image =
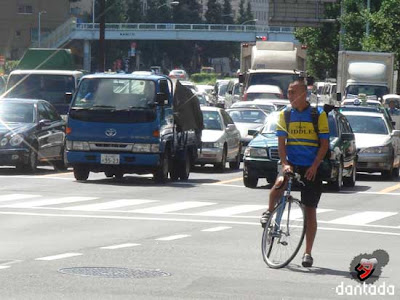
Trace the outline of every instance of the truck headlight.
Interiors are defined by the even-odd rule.
[[[147,153],[152,153],[159,152],[159,144],[134,144],[132,150],[132,152]]]
[[[268,157],[268,153],[266,149],[262,148],[255,148],[247,147],[244,152],[244,156],[253,157],[261,157],[266,158]]]
[[[0,146],[4,147],[5,146],[6,146],[8,142],[8,138],[3,138],[0,142]]]
[[[389,153],[391,149],[390,146],[381,146],[377,147],[371,147],[360,150],[360,153],[373,154]]]
[[[72,150],[81,151],[89,151],[90,149],[89,144],[88,142],[76,141],[72,141]]]
[[[14,135],[10,140],[10,145],[14,147],[15,146],[19,146],[23,141],[23,137],[22,137],[19,135]]]

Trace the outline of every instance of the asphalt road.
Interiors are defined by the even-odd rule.
[[[265,180],[260,180],[258,189],[244,188],[241,178],[241,171],[215,174],[212,168],[195,169],[186,183],[154,184],[150,177],[127,175],[120,181],[107,178],[102,174],[92,174],[86,183],[75,181],[71,172],[57,173],[42,167],[36,175],[22,174],[11,168],[0,168],[0,217],[1,234],[0,263],[0,299],[362,299],[366,298],[340,294],[346,287],[348,292],[361,285],[350,277],[350,263],[359,254],[371,254],[379,248],[389,253],[389,260],[375,286],[385,286],[388,299],[398,299],[400,292],[400,276],[396,269],[400,264],[398,253],[400,246],[400,220],[399,209],[400,181],[383,181],[378,175],[360,174],[355,188],[345,188],[339,193],[325,191],[318,210],[319,228],[313,253],[314,268],[301,268],[301,251],[289,266],[278,270],[269,269],[262,260],[260,247],[262,230],[259,224],[259,216],[266,206],[269,190]],[[371,299],[384,299],[384,295],[370,296]],[[393,286],[394,296],[390,296],[389,286]]]

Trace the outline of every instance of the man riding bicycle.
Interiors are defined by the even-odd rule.
[[[316,131],[313,121],[313,109],[306,100],[307,92],[307,87],[303,79],[299,79],[290,84],[288,90],[288,97],[292,107],[290,110],[290,120],[286,126],[285,109],[281,112],[277,126],[278,146],[279,155],[282,167],[274,186],[271,190],[269,198],[269,207],[263,214],[260,221],[264,228],[269,217],[277,202],[282,196],[286,187],[281,185],[284,181],[283,175],[287,172],[295,172],[300,174],[304,185],[301,189],[301,202],[305,209],[306,223],[306,247],[302,262],[303,267],[311,267],[313,263],[313,259],[311,253],[317,229],[316,210],[322,191],[322,180],[318,175],[318,168],[327,153],[329,146],[329,129],[327,115],[322,109],[318,109],[318,130]]]

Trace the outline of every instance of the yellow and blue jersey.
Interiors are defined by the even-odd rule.
[[[320,108],[318,108],[319,117],[318,118],[318,129],[319,133],[315,132],[314,126],[312,120],[311,106],[301,112],[295,109],[291,109],[290,121],[288,125],[289,128],[286,128],[285,113],[284,109],[280,114],[277,125],[277,137],[282,136],[286,137],[287,160],[293,165],[306,166],[311,166],[315,159],[319,148],[319,139],[329,139],[329,128],[327,114]]]

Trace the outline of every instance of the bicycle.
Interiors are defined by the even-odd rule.
[[[285,174],[285,179],[281,186],[277,187],[278,189],[285,185],[286,181],[288,183],[284,194],[279,201],[270,215],[265,225],[262,238],[262,245],[261,243],[263,259],[268,266],[275,269],[284,267],[291,262],[298,252],[304,239],[306,226],[304,209],[299,200],[294,198],[290,195],[294,179],[301,184],[304,185],[299,174],[290,172]]]

